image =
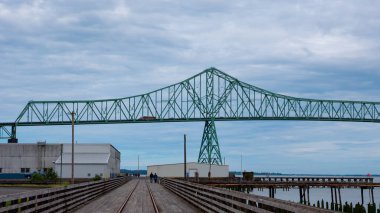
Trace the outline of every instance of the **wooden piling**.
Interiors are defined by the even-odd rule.
[[[338,190],[339,196],[339,202],[340,206],[342,206],[341,193],[341,189],[339,186]]]
[[[364,202],[364,198],[363,191],[363,187],[361,187],[361,203],[363,206]]]

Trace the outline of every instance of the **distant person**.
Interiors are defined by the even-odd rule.
[[[158,177],[156,173],[154,175],[154,182],[157,183],[157,179]]]
[[[152,172],[150,174],[150,182],[153,183],[153,180],[154,176]]]

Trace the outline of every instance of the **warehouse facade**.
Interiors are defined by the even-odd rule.
[[[75,144],[74,147],[74,173],[76,178],[93,178],[96,174],[103,178],[107,178],[114,177],[120,173],[120,152],[113,147],[112,145],[108,144]],[[54,163],[54,169],[57,173],[60,178],[62,172],[62,178],[71,178],[71,164],[72,160],[71,149],[71,144],[64,144],[62,155],[59,155]]]
[[[48,168],[53,168],[58,175],[58,177],[67,178],[71,177],[71,144],[48,144],[44,142],[39,142],[35,144],[27,143],[18,143],[14,144],[10,143],[4,144],[0,144],[0,173],[13,174],[31,174],[35,172],[40,173],[46,172]],[[74,174],[75,178],[92,178],[97,174],[105,178],[112,177],[120,173],[120,152],[110,144],[74,144]],[[66,168],[70,165],[70,169]]]

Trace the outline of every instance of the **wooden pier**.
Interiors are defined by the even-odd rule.
[[[192,213],[199,212],[199,210],[191,205],[189,203],[167,190],[161,185],[157,183],[150,183],[144,178],[132,180],[115,190],[83,206],[74,212],[79,213],[90,213],[97,212],[101,213],[106,212],[140,212],[145,213],[156,212],[165,212],[169,213],[174,212]],[[156,204],[157,209],[154,208]],[[155,205],[152,201],[153,198]]]
[[[16,194],[4,196],[0,196],[0,213],[19,212],[76,212],[80,213],[93,212],[115,212],[119,213],[124,212],[195,212],[261,212],[265,213],[274,212],[332,212],[332,211],[308,206],[292,202],[271,198],[243,193],[180,180],[161,178],[159,183],[151,183],[144,178],[117,178],[115,179],[71,185],[67,187]]]
[[[288,213],[293,212],[301,212],[305,213],[318,212],[335,212],[328,210],[318,208],[287,201],[261,196],[255,195],[219,188],[176,179],[167,179],[165,178],[161,180],[161,184],[168,189],[190,203],[202,210],[202,212],[256,212],[264,213],[275,212],[284,212]]]

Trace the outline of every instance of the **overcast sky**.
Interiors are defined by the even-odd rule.
[[[0,0],[0,122],[13,122],[29,100],[58,100],[115,98],[141,94],[181,81],[210,67],[215,67],[243,81],[271,91],[294,96],[327,99],[338,99],[380,101],[380,1],[203,1],[69,1],[65,0],[49,1],[38,0],[32,1]],[[294,121],[261,121],[239,122],[216,122],[222,155],[232,170],[240,170],[240,156],[243,155],[243,170],[291,173],[328,174],[357,174],[380,173],[380,125],[372,123],[310,122]],[[170,123],[78,126],[76,130],[76,140],[80,143],[112,143],[122,154],[122,168],[136,168],[138,154],[142,165],[182,162],[182,139],[185,132],[188,137],[188,161],[197,161],[204,123],[195,123]],[[71,142],[71,130],[69,126],[59,127],[41,127],[18,127],[19,143],[32,143],[45,140],[49,143]]]

